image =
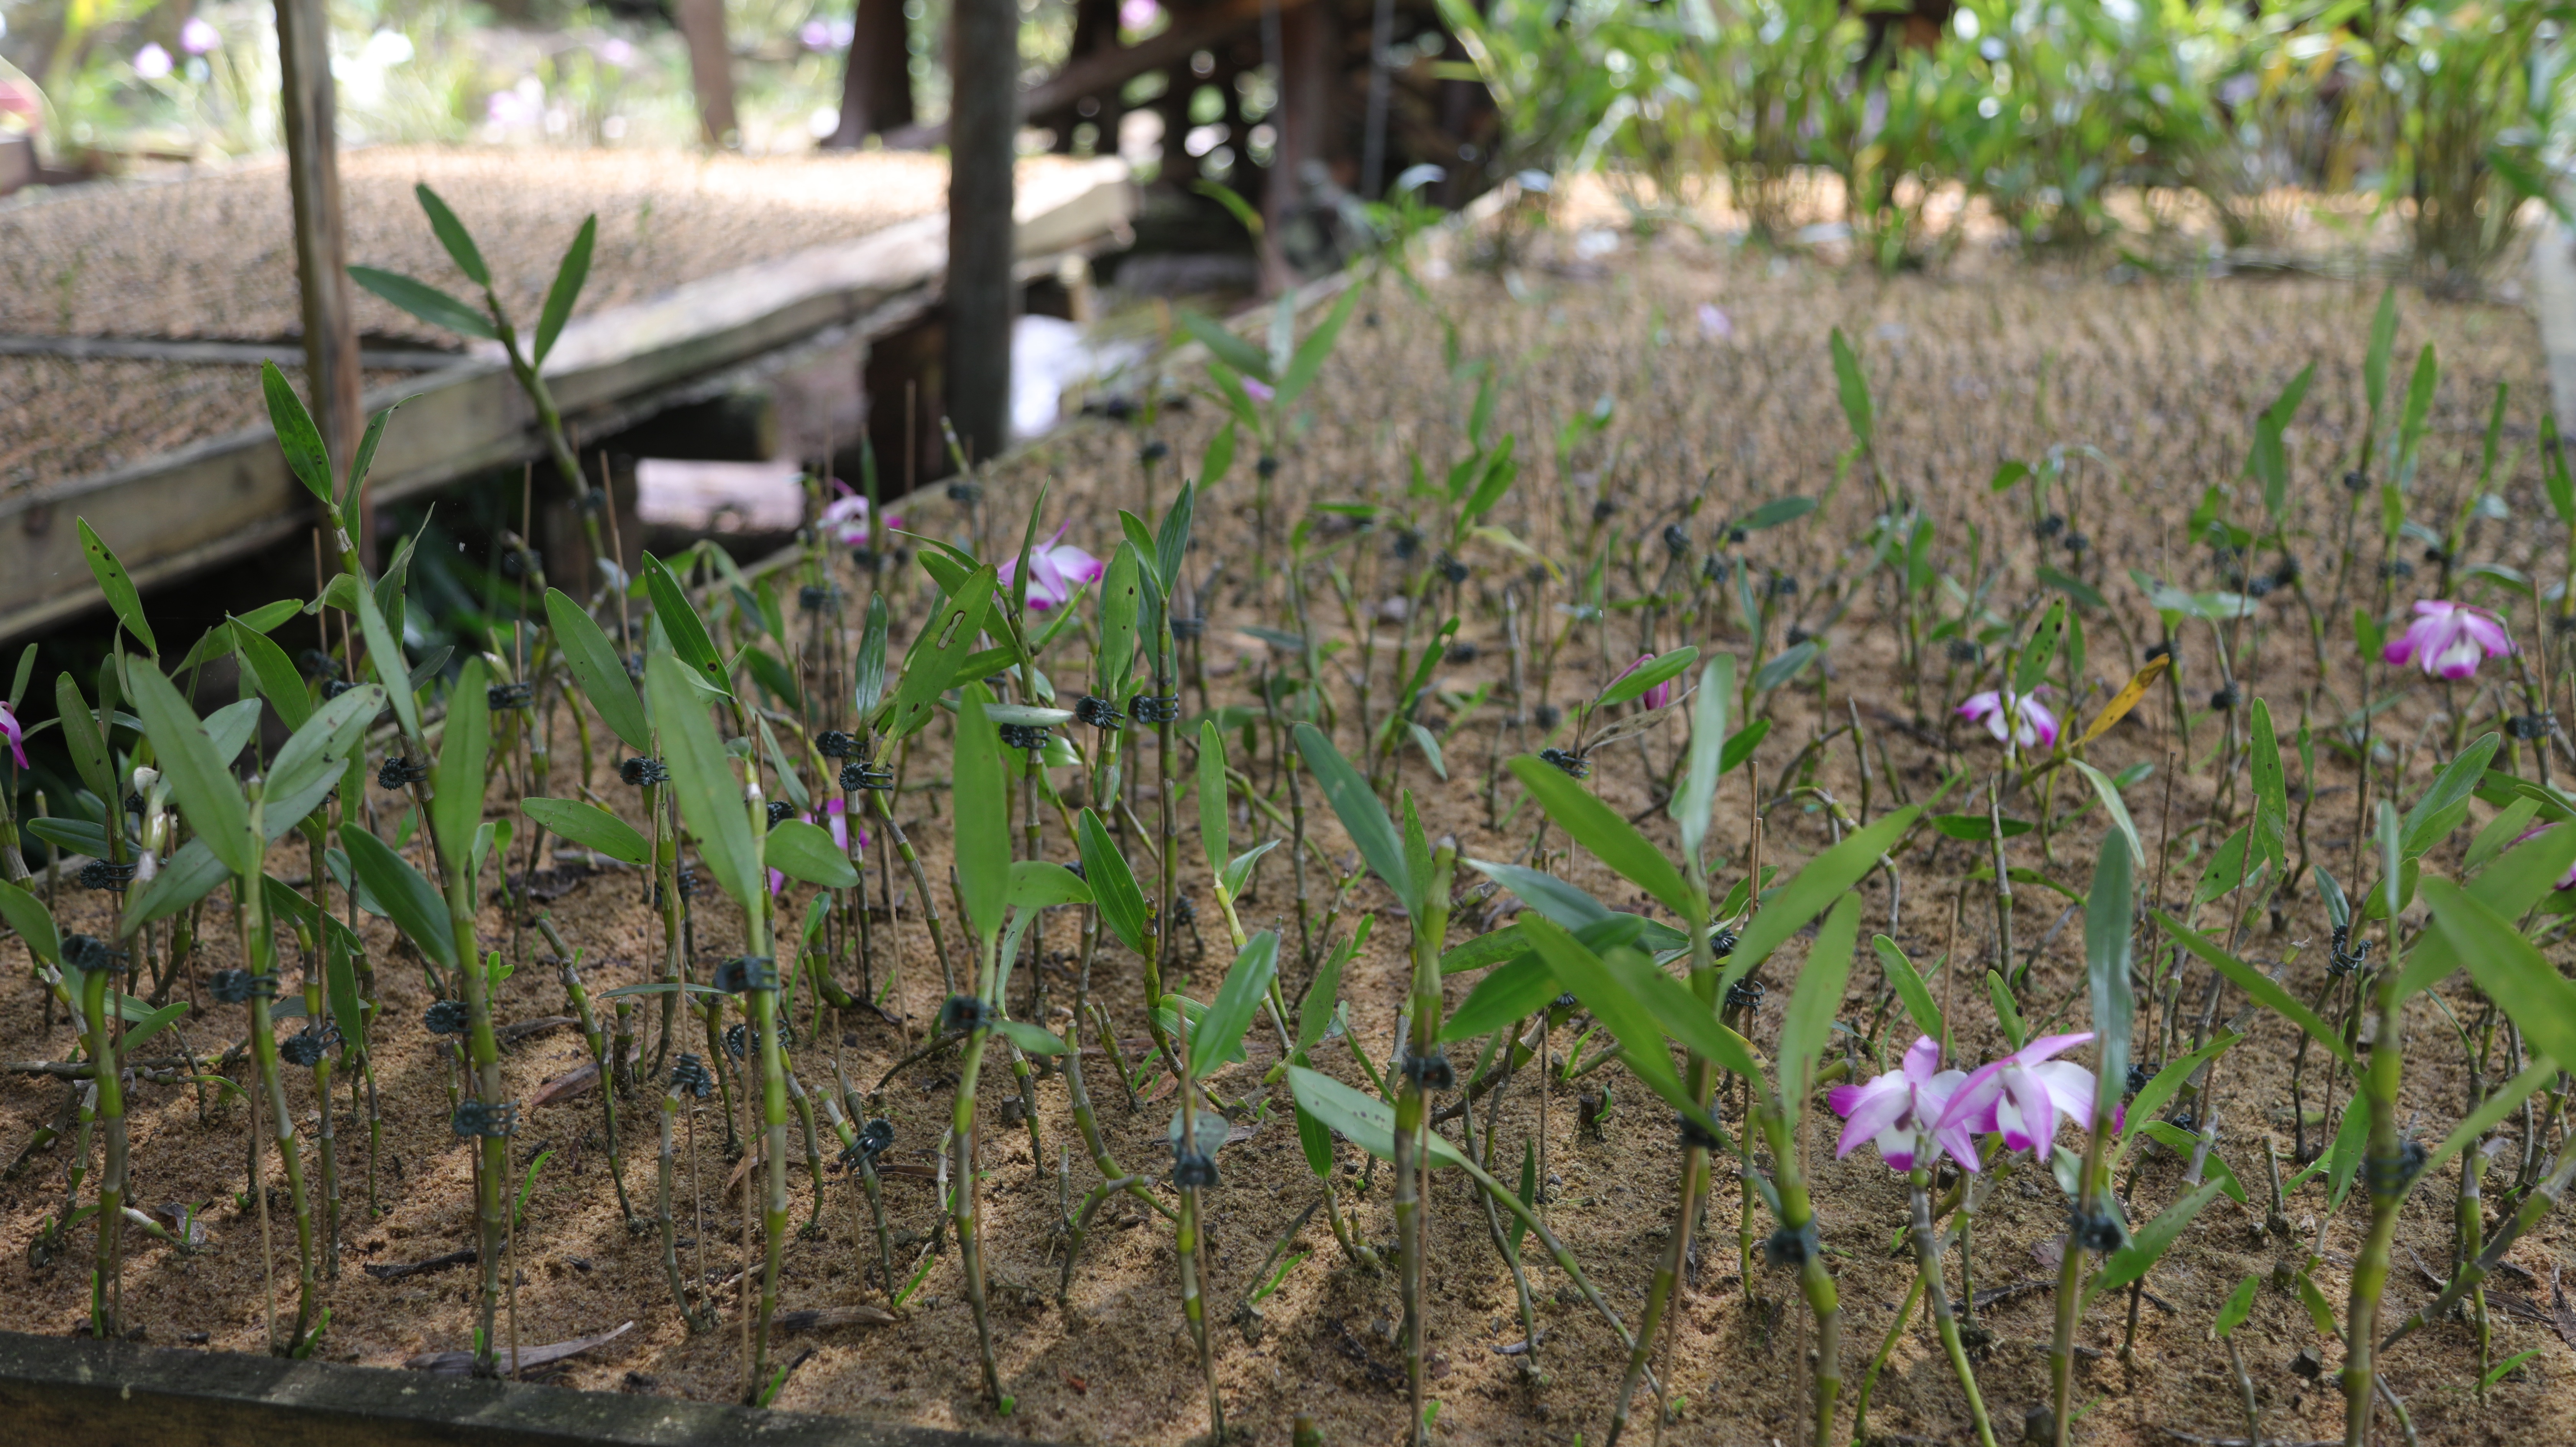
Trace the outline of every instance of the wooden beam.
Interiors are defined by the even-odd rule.
[[[277,0],[276,17],[283,84],[281,122],[285,135],[302,315],[307,401],[332,460],[334,477],[344,478],[363,430],[359,349],[347,263],[346,236],[337,163],[335,86],[330,68],[330,34],[326,0]],[[362,550],[372,541],[366,517],[355,518]]]
[[[970,459],[979,462],[999,455],[1009,444],[1012,333],[1016,299],[1011,277],[1013,188],[1019,111],[1018,0],[951,0],[951,146],[945,299],[944,404]]]
[[[1136,76],[1173,65],[1236,34],[1259,20],[1265,0],[1218,0],[1213,5],[1175,16],[1170,29],[1131,45],[1082,56],[1067,63],[1056,74],[1023,90],[1020,99],[1022,114],[1036,116],[1056,111],[1086,96],[1114,92]],[[950,132],[945,124],[922,124],[886,133],[885,144],[894,149],[925,149],[947,142]],[[1277,0],[1283,12],[1302,8],[1309,0]]]
[[[1018,1440],[846,1417],[767,1411],[645,1394],[584,1392],[496,1380],[229,1353],[157,1350],[126,1342],[55,1338],[0,1332],[0,1408],[14,1432],[30,1442],[165,1443],[204,1447],[445,1447],[468,1441],[483,1447],[905,1447],[1026,1447]]]
[[[310,360],[302,348],[254,343],[181,340],[153,337],[87,337],[49,335],[0,335],[0,355],[59,357],[68,360],[108,359],[157,361],[202,365],[305,364]],[[463,360],[458,354],[422,349],[361,349],[356,354],[362,370],[435,371]]]

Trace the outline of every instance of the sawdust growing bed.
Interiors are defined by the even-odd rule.
[[[2222,561],[2189,541],[2188,514],[2244,471],[2250,419],[2307,362],[2318,380],[2289,439],[2310,575],[2324,573],[2360,428],[2360,366],[2377,291],[2327,280],[2115,281],[2096,276],[1968,267],[1897,280],[1707,249],[1680,238],[1590,259],[1543,240],[1500,273],[1458,263],[1431,294],[1459,327],[1459,353],[1498,372],[1496,428],[1518,436],[1523,471],[1496,517],[1529,551],[1480,542],[1466,558],[1463,643],[1437,671],[1432,727],[1446,733],[1448,780],[1409,747],[1402,776],[1434,835],[1456,834],[1462,856],[1520,858],[1536,811],[1488,814],[1489,755],[1509,743],[1508,700],[1453,714],[1479,684],[1506,679],[1503,591],[1513,590],[1530,641],[1529,703],[1575,704],[1641,650],[1752,646],[1720,588],[1670,584],[1671,608],[1571,620],[1533,560],[1599,555],[1606,537],[1614,598],[1718,554],[1761,577],[1795,577],[1770,633],[1774,652],[1792,624],[1825,646],[1818,666],[1765,698],[1776,723],[1753,765],[1768,804],[1766,859],[1793,867],[1832,841],[1811,794],[1773,802],[1811,736],[1857,719],[1866,765],[1846,737],[1821,752],[1813,781],[1857,813],[1924,799],[1955,769],[1980,789],[1997,763],[1982,731],[1953,725],[1948,698],[1902,696],[1890,600],[1865,579],[1866,485],[1833,484],[1849,443],[1826,336],[1854,338],[1874,391],[1880,465],[1937,520],[1945,567],[1970,577],[1970,524],[2003,599],[2035,597],[2046,565],[2105,594],[2088,615],[2090,711],[2160,630],[2130,570],[2189,588],[2220,587]],[[891,1323],[785,1338],[800,1354],[779,1405],[1053,1439],[1174,1444],[1205,1434],[1163,1223],[1124,1200],[1086,1246],[1068,1305],[1055,1303],[1060,1149],[1077,1195],[1093,1181],[1059,1081],[1038,1088],[1044,1160],[1021,1128],[987,1124],[988,1264],[1009,1418],[980,1399],[975,1334],[952,1255]],[[1329,1231],[1311,1218],[1291,1249],[1311,1253],[1263,1305],[1257,1335],[1229,1322],[1273,1247],[1315,1200],[1281,1090],[1266,1120],[1219,1156],[1210,1313],[1229,1416],[1253,1441],[1284,1443],[1299,1412],[1335,1443],[1400,1441],[1406,1419],[1394,1281],[1345,1266]],[[369,921],[384,1021],[376,1033],[383,1155],[366,1160],[364,1122],[343,1109],[344,1260],[324,1355],[381,1365],[469,1345],[470,1269],[382,1278],[473,1244],[467,1151],[452,1136],[423,984],[381,921]],[[2242,1434],[2235,1387],[2207,1331],[2220,1302],[2314,1237],[2321,1189],[2291,1199],[2297,1242],[2265,1235],[2262,1141],[2292,1139],[2286,1086],[2293,1028],[2257,1014],[2217,1081],[2221,1152],[2256,1190],[2254,1208],[2214,1204],[2157,1267],[2132,1354],[2118,1360],[2124,1319],[2108,1306],[2087,1316],[2083,1441],[2115,1445]],[[519,1236],[518,1340],[546,1344],[636,1323],[555,1379],[602,1390],[728,1399],[741,1389],[734,1316],[693,1338],[676,1319],[651,1237],[628,1237],[608,1182],[596,1094],[530,1110],[516,1158],[552,1149]],[[1480,1212],[1454,1179],[1434,1178],[1427,1306],[1437,1438],[1459,1442],[1597,1442],[1625,1354],[1534,1252],[1543,1382],[1524,1381],[1512,1284]],[[1359,499],[1401,507],[1408,452],[1451,460],[1475,395],[1444,364],[1440,320],[1390,284],[1371,289],[1317,387],[1311,421],[1280,459],[1274,513],[1313,522],[1319,552],[1344,524],[1312,505]],[[1632,1322],[1670,1224],[1679,1151],[1671,1117],[1617,1067],[1547,1091],[1522,1076],[1499,1112],[1500,1159],[1544,1127],[1552,1226]],[[133,1200],[211,1203],[204,1249],[190,1257],[129,1237],[125,1314],[158,1342],[259,1350],[261,1226],[243,1191],[244,1111],[201,1117],[193,1095],[145,1086],[133,1109]],[[1807,1392],[1805,1311],[1786,1275],[1736,1269],[1736,1193],[1728,1184],[1710,1215],[1665,1372],[1669,1440],[1713,1445],[1798,1440]],[[2507,470],[2495,490],[2516,521],[2480,520],[2477,556],[2545,576],[2533,433],[2544,392],[2533,323],[2512,309],[2406,297],[2398,352],[2436,345],[2443,363],[2420,487],[2467,485],[2497,383],[2508,384]],[[2527,1276],[2498,1279],[2496,1355],[2547,1348],[2480,1405],[2467,1329],[2444,1322],[2391,1354],[2384,1367],[2428,1443],[2576,1441],[2552,1292],[2568,1229],[2548,1220],[2514,1251]],[[1152,431],[1106,421],[1019,455],[986,480],[985,516],[933,496],[905,509],[915,529],[1015,537],[1040,479],[1053,479],[1049,526],[1103,555],[1144,497],[1138,449],[1151,440],[1196,459],[1216,408],[1166,409]],[[2182,683],[2195,727],[2187,740],[2160,695],[2093,747],[2107,771],[2154,765],[2129,793],[2150,848],[2168,848],[2166,878],[2141,885],[2171,907],[2201,877],[2220,723],[2201,706],[2219,682],[2206,635],[2185,631]],[[2044,1401],[2057,1190],[2024,1170],[1979,1219],[1976,1280],[1993,1340],[1978,1366],[2001,1428]],[[1891,1249],[1905,1196],[1870,1152],[1833,1162],[1830,1119],[1804,1142],[1849,1323],[1843,1348],[1848,1395],[1912,1280]],[[1270,645],[1241,628],[1282,627],[1278,567],[1256,540],[1247,464],[1199,510],[1205,702],[1249,702]],[[1917,840],[1892,934],[1919,964],[1952,951],[1977,972],[1951,998],[1966,1064],[2005,1049],[1975,982],[1993,960],[1983,847]],[[812,1091],[831,1088],[835,1059],[863,1090],[922,1038],[940,1000],[939,974],[906,889],[901,920],[877,929],[879,979],[901,948],[894,1019],[852,1011],[794,1044],[794,1067]],[[2296,1297],[2267,1289],[2241,1337],[2272,1435],[2293,1440],[2340,1436],[2342,1403],[2323,1383],[2291,1374],[2313,1348],[2333,1367]],[[953,1061],[897,1075],[876,1109],[894,1124],[887,1202],[908,1264],[929,1238],[937,1205],[928,1175],[951,1099]],[[647,977],[660,935],[633,873],[585,878],[546,906],[599,989]],[[789,1244],[781,1311],[880,1303],[873,1239],[853,1240],[855,1187],[834,1170],[820,1234]],[[1895,1441],[1967,1441],[1966,1415],[1939,1349],[1919,1325],[1877,1385],[1870,1427]],[[1344,977],[1356,1039],[1376,1061],[1393,1054],[1406,926],[1383,889],[1362,883],[1354,909],[1376,909],[1374,944]],[[2325,978],[2322,909],[2305,890],[2239,943],[2305,997]],[[1380,674],[1402,628],[1382,603],[1407,565],[1394,523],[1337,542],[1355,613],[1377,620]],[[2080,927],[2049,931],[2062,902],[2035,887],[2023,902],[2023,948],[2039,944],[2028,1000],[2083,1010]],[[1669,766],[1682,735],[1678,718],[1594,759],[1594,781],[1613,806],[1667,830],[1646,783]],[[2451,1183],[2429,1182],[2408,1206],[2389,1305],[2396,1313],[2433,1290],[2414,1269],[2449,1267]],[[2293,719],[2311,676],[2304,630],[2285,593],[2260,652],[2239,661],[2245,690]],[[2077,480],[2070,516],[2043,544],[2019,494],[1989,491],[2004,461],[2063,449]],[[2,1241],[22,1260],[40,1220],[60,1208],[67,1148],[43,1152],[1,1184]],[[898,811],[943,880],[949,849],[939,723],[911,760]],[[16,1268],[14,1324],[68,1332],[88,1311],[83,1261]],[[1131,1112],[1105,1060],[1092,1068],[1111,1148],[1159,1176],[1168,1099]],[[699,1120],[707,1270],[739,1269],[740,1202],[723,1194],[722,1125]],[[2463,1110],[2457,1050],[2432,1045],[2409,1060],[2404,1106],[2437,1140]],[[2319,749],[2317,798],[2306,826],[2319,859],[2352,857],[2353,771]],[[0,1054],[60,1061],[74,1050],[23,978],[6,987]],[[586,1058],[569,1031],[537,1030],[504,1058],[522,1101]],[[0,1141],[20,1142],[57,1115],[67,1089],[24,1072],[0,1086]],[[2101,818],[2071,823],[2048,854],[2017,840],[2017,862],[2082,892]],[[1135,1049],[1144,1020],[1137,961],[1106,945],[1094,989]],[[523,967],[499,992],[506,1025],[566,1013],[547,968]],[[1296,936],[1283,850],[1244,902],[1245,925]],[[1841,1015],[1850,1049],[1888,1018],[1886,987],[1864,953]],[[2425,689],[2381,721],[2382,737],[2425,744],[2411,793],[2443,751]],[[1745,773],[1719,794],[1720,874],[1742,875],[1749,832]],[[1176,987],[1204,997],[1224,968],[1223,931],[1195,884],[1210,948],[1197,959],[1185,930]],[[1768,499],[1831,496],[1817,515],[1734,539],[1723,530]],[[638,1094],[622,1118],[630,1189],[650,1182],[650,1097]],[[935,598],[916,568],[888,575],[898,648]],[[1549,866],[1619,908],[1653,909],[1586,856]],[[2148,1159],[2131,1210],[2148,1215],[2181,1192],[2182,1161]],[[1451,940],[1501,923],[1511,897],[1467,886]],[[231,960],[227,916],[212,905],[188,989]],[[700,899],[697,937],[709,962],[739,937],[729,905]],[[1252,1095],[1276,1055],[1256,1032],[1250,1060],[1215,1082],[1219,1099]],[[2338,1301],[2358,1213],[2328,1230],[2320,1285]],[[210,1006],[190,1039],[214,1052],[244,1033],[238,1007]],[[1071,909],[1045,928],[1050,995],[1078,941]],[[1775,1033],[1799,943],[1768,968],[1772,995],[1752,1038]],[[1312,568],[1315,628],[1350,636],[1322,563]],[[1372,1239],[1392,1236],[1382,1165],[1356,1209]],[[65,925],[106,933],[104,900],[65,886]],[[1867,880],[1864,928],[1888,930],[1897,901]],[[1006,1071],[986,1072],[983,1112],[996,1122],[1011,1091]],[[1579,1123],[1580,1097],[1608,1090],[1597,1134]],[[605,757],[589,781],[633,815]],[[292,1298],[292,1246],[282,1234],[279,1302]],[[513,930],[487,908],[484,937],[510,949]],[[1596,436],[1564,428],[1608,399]],[[1330,852],[1354,857],[1309,796]],[[2416,1029],[2438,1040],[2439,1012],[2419,1001]],[[1237,845],[1264,836],[1258,816],[1238,816]],[[554,744],[555,769],[577,759],[568,728]],[[1337,1045],[1321,1063],[1358,1080]]]

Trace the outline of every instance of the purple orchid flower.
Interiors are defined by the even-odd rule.
[[[2095,1039],[2093,1031],[2038,1037],[2004,1058],[1980,1068],[1961,1082],[1943,1111],[1937,1129],[1945,1131],[1957,1125],[1977,1134],[2000,1132],[2008,1149],[2038,1151],[2054,1141],[2061,1114],[2083,1129],[2092,1123],[2096,1086],[2093,1071],[2052,1057]],[[1973,1156],[1960,1156],[1961,1163],[1974,1170]]]
[[[1082,548],[1059,543],[1067,528],[1062,526],[1046,545],[1031,550],[1027,598],[1029,608],[1044,613],[1069,602],[1081,585],[1098,582],[1105,574],[1105,564]],[[1007,595],[1015,579],[1018,561],[1016,556],[1003,563],[997,577],[997,586]]]
[[[5,739],[18,767],[23,770],[30,766],[23,748],[24,728],[5,702],[0,702],[0,739]]]
[[[1639,697],[1648,710],[1658,710],[1670,705],[1676,696],[1677,686],[1675,680],[1668,679],[1645,690]],[[1658,655],[1648,652],[1641,654],[1613,680],[1614,684],[1654,660]]]
[[[824,509],[819,521],[842,547],[861,547],[869,544],[873,534],[872,520],[867,499],[857,493],[845,482],[834,478],[834,486],[842,494]],[[904,523],[900,517],[889,514],[884,520],[889,528],[900,529]]]
[[[2471,678],[2483,660],[2510,656],[2517,651],[2500,618],[2483,607],[2446,600],[2419,600],[2413,604],[2414,619],[2399,637],[2387,643],[2382,658],[2390,665],[2416,664],[2424,674],[2454,681]]]
[[[1965,1121],[1937,1126],[1958,1087],[1968,1078],[1963,1071],[1939,1069],[1940,1043],[1924,1035],[1907,1050],[1900,1069],[1883,1074],[1862,1085],[1838,1084],[1828,1097],[1831,1108],[1847,1121],[1835,1155],[1840,1160],[1866,1141],[1875,1144],[1888,1167],[1900,1172],[1914,1169],[1918,1145],[1928,1134],[1936,1143],[1935,1156],[1946,1153],[1972,1170],[1976,1169],[1975,1137]]]
[[[2044,684],[2027,695],[2014,695],[2004,691],[1989,690],[1972,695],[1955,710],[1958,716],[1982,725],[1993,737],[2018,749],[2053,748],[2059,735],[2059,720],[2036,696],[2047,689]]]

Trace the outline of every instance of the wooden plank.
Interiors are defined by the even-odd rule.
[[[922,296],[936,292],[945,250],[946,220],[935,215],[899,224],[859,239],[685,285],[658,299],[578,320],[566,329],[548,363],[549,379],[577,446],[632,422],[637,400],[791,343],[825,328],[916,314]],[[147,589],[250,553],[310,525],[310,499],[290,477],[267,427],[255,427],[97,475],[0,498],[0,639],[33,631],[101,605],[79,547],[74,517],[90,520]],[[380,446],[368,493],[379,504],[428,491],[469,473],[542,454],[531,409],[495,355],[476,355],[365,399],[370,410],[401,402]],[[1051,255],[1124,230],[1137,202],[1122,165],[1107,161],[1051,174],[1023,189],[1015,245],[1021,256]]]
[[[302,348],[254,343],[179,340],[153,337],[103,337],[0,334],[0,355],[60,357],[67,360],[126,359],[192,364],[256,366],[264,362],[302,366],[309,362]],[[357,353],[361,369],[432,371],[455,365],[455,354],[419,349],[365,349]]]
[[[157,1350],[133,1343],[49,1338],[0,1331],[0,1410],[23,1441],[62,1443],[181,1444],[191,1447],[455,1447],[789,1447],[999,1447],[1010,1439],[855,1418],[765,1411],[640,1394],[585,1392],[502,1381],[229,1353]]]

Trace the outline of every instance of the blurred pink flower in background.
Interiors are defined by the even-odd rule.
[[[2045,684],[2024,697],[1991,690],[1972,695],[1955,710],[1958,716],[1982,725],[1993,737],[2021,749],[2053,747],[2060,733],[2057,717],[2036,698],[2038,693],[2046,691]]]
[[[637,51],[631,42],[619,37],[611,37],[594,46],[594,54],[602,63],[619,68],[624,68],[633,64],[637,57]]]
[[[1119,18],[1122,28],[1133,31],[1140,31],[1148,27],[1163,11],[1157,0],[1121,0],[1119,8]]]
[[[2456,681],[2471,678],[2484,659],[2511,656],[2516,650],[2499,617],[2485,608],[2446,600],[2419,600],[2413,604],[2414,619],[2400,636],[2386,644],[2382,658],[2390,665],[2417,664],[2425,675]]]
[[[1703,302],[1697,307],[1697,321],[1704,340],[1724,340],[1732,337],[1734,328],[1729,315],[1714,304]]]
[[[1060,528],[1047,544],[1032,550],[1027,602],[1032,610],[1045,612],[1069,602],[1081,585],[1099,581],[1106,571],[1104,563],[1078,546],[1059,544],[1068,526]],[[1006,596],[1012,589],[1018,564],[1016,555],[1002,565],[996,581]]]
[[[868,500],[852,491],[847,483],[834,479],[834,485],[844,494],[827,506],[820,518],[821,525],[831,532],[840,546],[857,547],[868,545],[873,535]],[[903,528],[903,519],[889,513],[885,521],[890,528]]]
[[[138,77],[148,81],[164,79],[172,73],[174,62],[170,52],[157,43],[147,43],[133,56],[133,66]]]
[[[193,17],[183,25],[180,34],[181,49],[189,56],[202,56],[222,46],[222,37],[215,27],[202,17]]]
[[[1907,1051],[1900,1070],[1882,1074],[1862,1085],[1838,1084],[1829,1096],[1830,1107],[1847,1121],[1835,1155],[1839,1161],[1865,1142],[1875,1143],[1887,1166],[1897,1171],[1913,1170],[1917,1145],[1925,1134],[1934,1134],[1937,1154],[1946,1153],[1975,1170],[1975,1139],[1964,1121],[1935,1130],[1957,1088],[1968,1078],[1963,1071],[1939,1069],[1940,1045],[1923,1035]]]

